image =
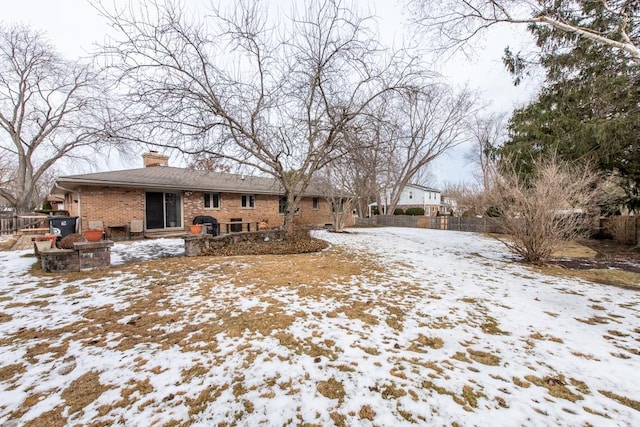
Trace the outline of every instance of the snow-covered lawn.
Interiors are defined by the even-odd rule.
[[[354,229],[349,234],[316,233],[333,245],[323,253],[306,255],[220,258],[167,258],[145,261],[160,254],[181,255],[183,240],[144,241],[113,247],[114,267],[106,271],[51,276],[31,269],[34,259],[23,252],[0,252],[0,425],[117,425],[126,426],[303,425],[505,425],[640,426],[640,292],[541,275],[511,261],[501,243],[478,234],[400,228]]]

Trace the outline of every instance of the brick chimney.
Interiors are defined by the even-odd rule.
[[[152,150],[148,153],[142,154],[144,167],[168,166],[169,157],[165,155],[160,154],[156,151]]]

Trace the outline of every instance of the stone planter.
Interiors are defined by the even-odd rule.
[[[51,241],[47,239],[48,240],[38,240],[34,241],[35,255],[39,256],[42,251],[48,250],[52,248],[52,243]]]
[[[90,242],[97,242],[101,240],[103,235],[103,230],[101,229],[86,229],[84,233],[85,238]]]
[[[202,233],[203,225],[201,224],[193,224],[195,225],[190,225],[190,230],[192,234],[200,234]]]

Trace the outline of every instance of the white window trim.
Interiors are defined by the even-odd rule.
[[[241,209],[256,209],[256,195],[254,194],[242,194],[241,197]],[[244,200],[250,201],[253,200],[253,206],[249,205],[250,206],[244,206],[243,203]]]
[[[204,192],[203,195],[203,208],[206,210],[220,210],[221,208],[221,193],[217,192]],[[204,198],[206,194],[210,194],[210,201],[212,205],[213,203],[213,195],[216,194],[218,195],[218,207],[213,207],[215,206],[208,207],[204,206]]]

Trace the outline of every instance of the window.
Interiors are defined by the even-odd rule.
[[[332,201],[333,212],[342,213],[344,212],[344,199],[337,199],[339,200]]]
[[[220,207],[220,194],[218,193],[204,193],[204,208],[213,209],[219,209]]]
[[[285,214],[286,212],[286,204],[287,200],[285,196],[280,196],[279,201],[279,214]]]
[[[413,192],[411,191],[409,191],[409,199],[412,199],[413,197]]]
[[[314,209],[319,209],[319,197],[314,197],[312,201],[313,210]]]
[[[242,200],[241,202],[242,208],[255,208],[255,195],[249,195],[243,194],[242,196]]]

